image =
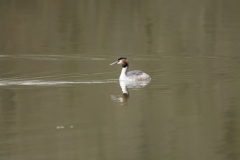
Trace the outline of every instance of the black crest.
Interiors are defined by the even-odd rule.
[[[118,60],[119,61],[123,59],[127,60],[125,59],[128,59],[124,57],[120,57]]]

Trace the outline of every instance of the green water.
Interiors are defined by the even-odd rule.
[[[71,159],[86,160],[193,160],[235,160],[240,159],[240,108],[240,73],[240,29],[239,8],[240,2],[236,0],[225,1],[221,0],[199,1],[184,0],[180,1],[154,0],[126,1],[111,1],[107,0],[97,1],[78,0],[68,1],[32,1],[2,0],[0,4],[0,160],[38,160],[42,159],[61,160]],[[139,88],[128,88],[129,96],[124,96],[118,80],[121,66],[108,66],[122,56],[127,57],[130,63],[130,70],[139,69],[150,75],[152,79],[150,83]]]

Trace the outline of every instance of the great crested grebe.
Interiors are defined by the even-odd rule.
[[[129,65],[128,60],[127,62],[127,58],[121,57],[117,60],[117,61],[110,64],[111,65],[120,64],[122,65],[122,69],[121,74],[119,78],[119,80],[130,81],[150,81],[151,79],[149,75],[145,73],[140,70],[136,70],[128,72],[127,72]]]

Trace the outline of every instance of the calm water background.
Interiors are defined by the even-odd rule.
[[[119,1],[101,0],[103,1],[87,0],[59,1],[0,0],[0,160],[32,160],[39,159],[63,160],[70,159],[93,160],[160,160],[236,160],[240,159],[240,51],[240,0],[228,0],[192,1],[188,0],[174,1],[161,0]],[[121,103],[112,97],[122,97],[122,91],[118,82],[121,67],[108,65],[121,56],[126,56],[130,62],[130,70],[141,69],[152,77],[151,83],[140,89],[129,89],[130,98]]]

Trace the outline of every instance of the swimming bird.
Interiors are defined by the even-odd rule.
[[[150,81],[151,79],[149,75],[140,70],[135,70],[128,72],[127,72],[129,65],[127,58],[123,57],[120,57],[118,60],[110,64],[110,65],[121,64],[122,66],[122,70],[120,75],[119,80],[130,81]]]

